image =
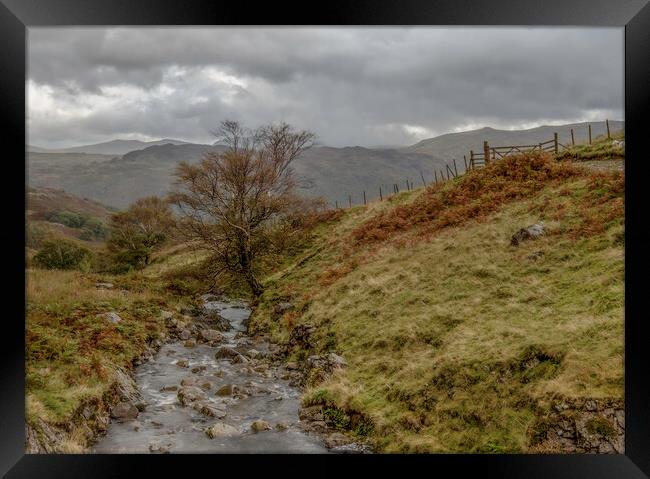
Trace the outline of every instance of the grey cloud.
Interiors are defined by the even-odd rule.
[[[100,141],[131,134],[209,141],[208,131],[224,118],[235,118],[252,125],[281,120],[316,131],[322,143],[334,145],[402,144],[421,140],[395,125],[414,125],[440,135],[462,125],[489,125],[495,127],[512,127],[548,121],[578,121],[600,111],[620,120],[623,116],[623,30],[608,28],[227,28],[29,28],[28,77],[40,88],[50,88],[59,103],[74,105],[77,98],[102,97],[112,88],[140,88],[144,95],[115,103],[113,107],[92,107],[82,115],[46,115],[30,102],[29,142],[50,147]],[[211,67],[235,78],[242,85],[210,77],[205,69]]]

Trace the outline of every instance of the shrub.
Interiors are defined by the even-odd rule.
[[[71,241],[59,239],[49,240],[44,242],[42,247],[34,257],[33,260],[36,265],[48,269],[87,269],[90,264],[92,253],[87,249]]]

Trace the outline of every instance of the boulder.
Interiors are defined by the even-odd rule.
[[[214,343],[223,341],[224,337],[222,333],[214,329],[204,329],[199,332],[199,338],[207,342]]]
[[[226,424],[222,422],[219,422],[212,425],[204,430],[205,434],[210,438],[213,439],[217,437],[224,437],[233,436],[239,434],[239,431],[234,427],[230,425]]]
[[[189,366],[189,364],[187,360],[178,360],[176,363],[177,366],[183,368],[188,368]]]
[[[302,421],[307,421],[311,422],[318,421],[324,421],[323,407],[319,405],[315,405],[317,406],[305,407],[299,410],[299,419]]]
[[[127,401],[121,401],[114,406],[111,410],[111,416],[119,422],[122,422],[136,419],[139,413],[138,408],[133,404]]]
[[[203,365],[199,365],[201,366],[196,366],[191,369],[191,372],[196,374],[197,373],[201,372],[207,369],[207,366]]]
[[[184,342],[184,347],[188,348],[192,348],[196,347],[196,341],[193,339],[189,339]]]
[[[105,312],[107,313],[102,313],[97,316],[100,318],[106,320],[114,324],[116,324],[122,321],[122,318],[115,312]]]
[[[324,440],[324,445],[329,449],[341,446],[350,442],[348,438],[344,434],[340,433],[334,433],[327,436]]]
[[[278,431],[283,431],[288,429],[288,427],[286,424],[282,423],[278,423],[275,425],[275,429],[280,430]]]
[[[232,326],[229,321],[221,316],[217,311],[209,309],[204,308],[196,319],[199,322],[205,325],[209,325],[211,329],[216,329],[217,331],[224,332],[231,330]]]
[[[160,313],[160,318],[164,320],[168,320],[172,318],[173,316],[173,312],[169,311],[162,310]]]
[[[261,420],[255,420],[251,425],[251,429],[254,433],[258,433],[263,431],[270,430],[272,429],[270,425],[267,421]]]
[[[343,357],[334,353],[328,353],[326,357],[327,362],[330,367],[334,369],[339,368],[341,368],[347,366],[347,363]]]
[[[191,332],[189,330],[185,329],[183,329],[179,334],[179,338],[182,340],[189,340],[192,336]]]
[[[518,246],[522,242],[526,240],[535,239],[545,234],[545,229],[544,224],[540,222],[521,229],[514,234],[511,238],[511,246]]]

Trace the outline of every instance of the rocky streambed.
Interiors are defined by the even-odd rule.
[[[170,312],[167,318],[176,330],[177,339],[161,346],[156,354],[136,368],[134,379],[137,390],[128,400],[120,402],[112,408],[112,420],[105,435],[94,445],[93,453],[298,453],[365,452],[362,446],[350,443],[340,434],[332,434],[314,427],[313,413],[305,415],[300,409],[300,393],[296,385],[295,371],[289,371],[281,364],[277,346],[246,336],[246,324],[251,312],[246,304],[206,298],[201,313],[187,322],[178,322]]]

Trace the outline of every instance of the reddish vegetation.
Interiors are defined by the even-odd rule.
[[[623,172],[598,172],[590,175],[587,187],[587,192],[580,206],[581,223],[570,231],[572,237],[584,237],[604,232],[613,221],[622,221],[624,217],[624,203],[625,181]]]
[[[528,196],[555,182],[585,174],[584,170],[569,163],[554,161],[552,155],[537,152],[510,156],[491,163],[484,168],[471,171],[453,182],[431,186],[411,204],[397,206],[372,218],[353,231],[352,235],[357,244],[371,243],[384,240],[396,233],[421,225],[426,225],[428,232],[459,225],[471,219],[477,219],[485,217],[499,209],[506,202]]]

